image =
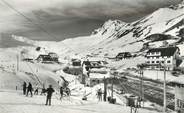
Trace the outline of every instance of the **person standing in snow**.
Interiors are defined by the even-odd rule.
[[[102,92],[101,88],[100,88],[97,93],[98,100],[101,101],[102,101]]]
[[[37,83],[34,93],[34,95],[38,95],[38,85]]]
[[[45,95],[46,89],[45,88],[45,84],[43,84],[43,88],[42,88],[40,96],[41,95]]]
[[[61,94],[60,100],[62,100],[63,96],[63,87],[60,87],[60,96]]]
[[[71,95],[71,90],[67,87],[66,86],[66,91],[65,91],[68,97],[69,96]]]
[[[26,89],[27,85],[25,81],[23,84],[23,95],[26,95]]]
[[[54,92],[54,88],[53,90],[52,85],[49,85],[49,88],[46,89],[47,95],[46,100],[46,104],[44,105],[48,105],[48,101],[50,106],[51,105],[51,101],[52,93]]]
[[[27,95],[25,96],[28,96],[29,91],[31,94],[31,98],[33,96],[32,92],[33,88],[32,89],[32,85],[29,81],[29,84],[27,88]]]

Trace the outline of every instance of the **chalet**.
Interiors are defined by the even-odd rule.
[[[180,65],[182,61],[179,56],[180,52],[179,54],[179,48],[177,47],[165,47],[161,48],[153,48],[147,51],[146,57],[145,55],[147,62],[146,60],[148,67],[147,65],[147,69],[161,69],[163,66],[162,67],[161,64],[163,65],[165,62],[166,69],[168,70],[172,70],[179,66]]]
[[[72,59],[71,62],[72,62],[72,66],[81,66],[81,60],[77,59]]]
[[[48,55],[39,55],[36,60],[39,62],[52,61],[52,58]]]
[[[84,64],[88,67],[93,68],[100,68],[105,67],[106,64],[109,64],[105,61],[95,60],[91,61],[87,60],[89,61],[83,61],[83,64],[81,65],[85,65]]]
[[[92,68],[100,68],[104,67],[104,62],[100,61],[90,61],[91,67]]]
[[[83,69],[83,73],[80,78],[81,83],[86,85],[88,86],[92,86],[96,84],[101,83],[104,78],[105,77],[107,76],[107,72],[106,68],[102,68],[106,66],[104,66],[107,62],[104,61],[92,60],[91,61],[87,60],[88,61],[83,61],[82,65]]]
[[[51,52],[47,54],[52,58],[53,61],[58,62],[58,60],[59,56],[55,53]]]
[[[42,54],[38,56],[36,60],[39,62],[58,62],[58,57],[56,53],[49,53],[48,55],[44,55]]]
[[[79,78],[80,78],[80,81],[81,83],[87,85],[85,86],[90,86],[91,87],[100,83],[103,83],[104,77],[107,78],[111,77],[110,76],[110,75],[107,70],[106,68],[100,68],[102,69],[94,68],[92,70],[91,68],[88,74],[83,73]],[[83,71],[84,73],[84,70]]]
[[[123,53],[118,53],[118,54],[115,58],[117,59],[115,60],[120,60],[132,57],[131,53],[129,52],[121,52]]]
[[[43,55],[43,54],[40,55],[35,59],[39,62],[58,62],[58,58],[59,58],[57,54],[52,52],[51,52],[47,55]]]

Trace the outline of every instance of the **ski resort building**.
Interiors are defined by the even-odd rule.
[[[115,60],[120,60],[132,57],[131,53],[129,52],[120,52],[122,53],[118,53],[118,54],[115,58],[117,59]]]
[[[72,66],[81,66],[81,60],[79,59],[72,59],[71,62],[72,62]]]
[[[53,61],[58,62],[58,60],[59,56],[55,53],[54,52],[51,52],[47,54],[52,58]]]
[[[103,66],[99,64],[101,64],[100,61],[84,61],[82,66],[83,68],[83,72],[79,78],[80,78],[80,81],[81,83],[91,87],[95,85],[103,82],[105,76],[105,78],[106,78],[110,77],[109,76],[107,69]]]
[[[180,52],[179,54],[179,48],[177,47],[163,47],[161,48],[153,48],[149,50],[148,51],[146,55],[146,59],[147,65],[148,63],[147,69],[157,69],[155,70],[163,69],[164,64],[166,68],[166,70],[172,70],[180,65],[182,61],[179,56]]]
[[[53,53],[50,53],[47,55],[42,54],[38,56],[36,60],[39,62],[58,62],[58,58],[57,54]]]

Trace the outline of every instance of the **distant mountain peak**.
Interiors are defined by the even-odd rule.
[[[108,31],[117,31],[123,26],[127,25],[129,24],[120,20],[111,20],[111,19],[107,21],[102,25],[103,26],[99,28],[94,30],[92,33],[92,35],[99,34],[103,35],[104,34]]]

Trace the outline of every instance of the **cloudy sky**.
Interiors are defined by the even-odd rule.
[[[0,33],[2,34],[6,33],[9,34],[13,34],[20,35],[28,37],[32,39],[41,40],[62,40],[66,38],[70,38],[78,36],[89,35],[95,29],[101,26],[106,20],[111,19],[118,19],[126,22],[130,22],[140,18],[148,14],[161,7],[164,7],[173,4],[177,4],[182,0],[0,0]],[[50,36],[38,27],[40,26],[52,36]],[[16,9],[19,13],[15,12]]]

